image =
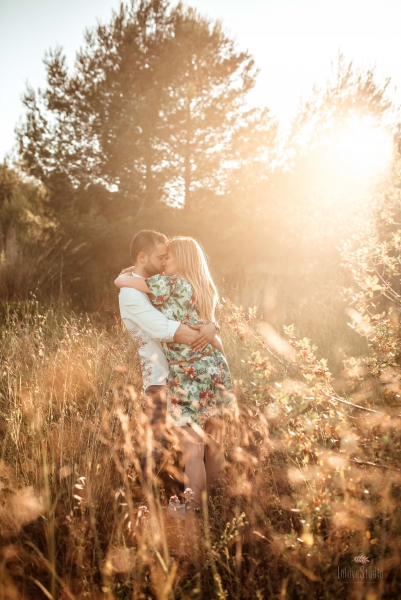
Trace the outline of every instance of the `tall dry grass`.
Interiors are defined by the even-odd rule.
[[[400,419],[396,407],[386,405],[384,396],[340,397],[326,363],[307,338],[298,338],[290,326],[285,337],[269,326],[255,326],[254,314],[226,303],[221,319],[225,344],[240,408],[239,419],[227,421],[225,441],[226,466],[211,498],[203,504],[201,538],[193,556],[179,560],[173,555],[183,537],[182,523],[165,515],[179,457],[170,457],[149,494],[142,485],[138,459],[151,442],[144,415],[136,348],[118,323],[107,329],[93,324],[88,318],[67,317],[55,309],[43,311],[34,300],[17,315],[7,315],[1,338],[1,433],[2,439],[0,505],[1,548],[0,561],[0,598],[124,598],[199,598],[333,598],[340,594],[356,598],[395,598],[400,588],[400,507],[401,474]],[[345,364],[341,389],[359,393],[363,389],[357,362]],[[365,578],[340,577],[341,571],[354,572],[364,568]],[[366,556],[370,563],[363,564],[353,561],[357,556]],[[369,577],[369,569],[375,567],[376,576]],[[150,516],[141,506],[146,502]]]

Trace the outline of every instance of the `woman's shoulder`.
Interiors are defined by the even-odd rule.
[[[195,296],[193,288],[190,282],[185,278],[179,275],[175,275],[170,278],[171,280],[169,286],[170,298],[173,299],[186,310],[195,309],[197,305]]]
[[[175,276],[170,276],[159,274],[157,274],[145,279],[147,285],[151,288],[164,288],[166,287],[173,288],[177,285],[178,276],[174,275]]]
[[[175,284],[177,290],[178,288],[183,295],[188,295],[190,298],[193,294],[193,288],[190,282],[185,278],[181,276],[174,276],[176,277]]]
[[[167,285],[177,290],[180,289],[187,290],[192,292],[192,286],[189,281],[185,278],[179,275],[156,275],[148,279],[153,283],[158,284],[156,283]]]
[[[150,281],[152,283],[162,282],[171,285],[181,284],[181,285],[186,282],[189,283],[186,279],[178,275],[171,275],[157,274],[150,277],[146,278],[146,281]]]
[[[180,285],[186,287],[192,287],[190,283],[187,279],[180,275],[175,275],[173,277],[178,285]]]
[[[193,295],[193,288],[189,281],[180,275],[155,275],[145,280],[153,294],[161,294],[177,298],[190,299]]]

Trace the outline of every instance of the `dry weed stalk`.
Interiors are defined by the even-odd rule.
[[[167,455],[151,487],[144,485],[138,459],[146,449],[150,454],[153,442],[144,416],[136,349],[118,326],[108,330],[94,327],[88,319],[62,319],[53,311],[41,312],[36,304],[22,319],[8,319],[1,342],[2,459],[0,481],[1,568],[4,598],[86,598],[264,598],[278,593],[285,597],[330,597],[346,588],[382,596],[397,585],[400,516],[397,501],[400,489],[399,418],[384,406],[380,413],[362,411],[352,402],[341,404],[326,362],[316,357],[316,350],[307,339],[298,339],[292,326],[280,338],[268,328],[254,330],[254,313],[246,314],[227,303],[222,315],[228,357],[233,372],[240,409],[239,418],[226,422],[226,465],[213,495],[203,506],[202,534],[194,557],[180,560],[173,555],[183,536],[182,522],[166,516],[167,501],[172,493],[171,483],[180,469],[173,456]],[[361,587],[338,580],[337,565],[350,565],[354,556],[367,555],[387,576],[387,580],[363,582]],[[388,457],[376,454],[385,447]]]

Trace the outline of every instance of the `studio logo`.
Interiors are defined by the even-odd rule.
[[[347,567],[342,568],[338,566],[337,578],[345,581],[352,581],[363,580],[378,581],[383,579],[383,570],[379,569],[374,566],[366,566],[370,561],[369,557],[362,555],[354,557],[353,561],[360,564],[361,566],[357,568]]]

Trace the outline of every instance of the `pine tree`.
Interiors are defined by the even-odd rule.
[[[110,23],[86,32],[84,47],[77,54],[74,72],[70,75],[60,48],[48,54],[45,61],[48,75],[47,88],[36,93],[29,88],[24,100],[27,110],[25,122],[18,132],[21,154],[30,173],[54,188],[61,198],[60,184],[77,203],[77,190],[98,185],[100,197],[109,191],[109,199],[118,200],[130,215],[142,210],[153,211],[156,202],[164,201],[170,204],[192,206],[204,192],[224,192],[228,173],[235,163],[235,142],[258,112],[246,110],[247,95],[255,81],[256,71],[253,60],[247,52],[237,52],[233,41],[224,34],[220,23],[212,23],[192,9],[180,5],[172,8],[163,0],[149,0],[138,4],[121,5],[119,13],[114,13]],[[263,113],[258,118],[270,128],[270,119]]]
[[[28,172],[45,184],[49,196],[48,209],[59,225],[53,255],[62,255],[63,275],[76,295],[87,298],[92,277],[94,293],[99,289],[98,273],[111,280],[117,266],[125,264],[130,239],[137,228],[158,228],[170,234],[185,233],[199,238],[211,256],[220,254],[224,239],[239,226],[228,221],[229,214],[237,215],[239,210],[231,206],[233,182],[240,173],[258,171],[257,163],[275,138],[275,124],[268,111],[247,108],[247,96],[255,82],[257,71],[249,53],[237,51],[234,41],[225,34],[220,23],[214,23],[182,5],[172,6],[165,0],[132,0],[130,4],[122,4],[110,21],[86,32],[83,45],[77,54],[73,71],[69,72],[61,48],[46,54],[47,86],[41,90],[27,89],[25,96],[26,118],[17,131],[22,162]],[[228,229],[224,237],[218,225],[224,217]]]

